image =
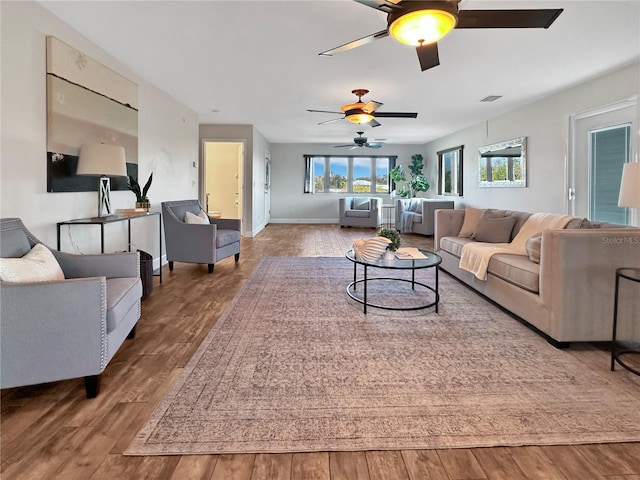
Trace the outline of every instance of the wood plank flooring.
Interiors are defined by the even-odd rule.
[[[121,454],[170,386],[262,256],[341,256],[354,239],[375,235],[372,229],[342,229],[335,225],[271,224],[256,237],[242,239],[240,263],[235,264],[231,258],[218,263],[213,274],[208,275],[206,266],[176,263],[174,273],[165,268],[163,285],[156,278],[152,295],[145,300],[135,339],[126,342],[103,373],[101,392],[96,399],[86,400],[82,379],[4,390],[1,397],[1,453],[0,476],[3,480],[24,479],[71,480],[127,479],[198,480],[474,480],[479,479],[502,480],[640,480],[640,443],[409,451],[329,452],[311,453],[129,457]],[[432,249],[432,238],[403,234],[403,245]]]

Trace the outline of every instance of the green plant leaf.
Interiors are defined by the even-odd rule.
[[[151,185],[153,176],[153,172],[152,172],[149,177],[146,183],[143,188],[142,192],[142,196],[145,198],[147,197],[147,193]]]

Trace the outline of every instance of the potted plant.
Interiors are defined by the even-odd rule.
[[[386,249],[389,251],[394,252],[400,247],[401,242],[401,238],[399,232],[394,229],[390,229],[384,228],[379,232],[378,236],[384,237],[389,239],[391,243],[390,242]]]
[[[409,171],[410,179],[406,179],[408,178],[401,165],[394,167],[390,172],[391,179],[398,184],[404,184],[406,188],[397,189],[397,195],[404,198],[411,197],[415,197],[418,192],[424,191],[426,192],[430,187],[429,183],[422,173],[423,165],[423,156],[420,154],[416,154],[411,157],[411,162],[408,167]]]
[[[128,186],[129,190],[133,192],[136,196],[136,208],[144,208],[149,211],[150,207],[150,203],[147,194],[152,182],[153,173],[151,173],[147,181],[142,189],[136,179],[132,176],[128,176]]]

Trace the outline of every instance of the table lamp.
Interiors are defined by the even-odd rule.
[[[623,207],[640,208],[640,163],[626,163],[623,168],[618,206]]]
[[[98,190],[99,194],[98,217],[104,217],[112,215],[112,211],[110,199],[110,180],[109,176],[127,176],[124,147],[115,145],[103,144],[82,144],[80,150],[76,175],[100,176]]]

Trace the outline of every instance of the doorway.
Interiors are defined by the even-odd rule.
[[[215,141],[204,141],[204,206],[210,216],[226,218],[242,219],[243,206],[242,202],[243,196],[243,184],[244,142]]]
[[[637,131],[637,99],[633,98],[611,105],[572,116],[571,121],[572,153],[569,168],[569,211],[572,215],[586,218],[590,220],[630,225],[638,225],[638,219],[634,217],[632,210],[617,205],[623,164],[633,161],[637,151],[637,146],[633,132]]]

